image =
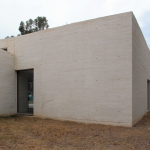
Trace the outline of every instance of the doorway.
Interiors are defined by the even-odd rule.
[[[29,70],[17,71],[17,113],[20,114],[29,115],[33,115],[34,103],[33,104],[34,100],[34,80],[33,78],[34,74],[34,70],[32,69],[33,70]]]

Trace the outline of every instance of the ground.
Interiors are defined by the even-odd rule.
[[[25,150],[30,149],[45,150],[49,149],[50,150],[118,150],[131,149],[139,150],[137,149],[144,150],[150,150],[150,113],[148,113],[141,121],[132,128],[118,127],[102,125],[90,124],[85,124],[66,121],[59,121],[48,119],[43,119],[32,117],[18,116],[0,117],[0,150]]]

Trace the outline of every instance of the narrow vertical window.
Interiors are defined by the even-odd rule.
[[[0,48],[2,49],[6,51],[7,51],[7,48]]]

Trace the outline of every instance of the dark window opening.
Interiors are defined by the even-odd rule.
[[[7,48],[0,48],[2,49],[6,51],[7,51]]]

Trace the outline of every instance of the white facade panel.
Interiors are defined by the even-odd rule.
[[[16,113],[17,109],[17,103],[16,99],[17,95],[16,90],[16,73],[14,69],[14,56],[6,51],[0,49],[0,115],[8,115]]]
[[[70,120],[84,122],[105,124],[131,127],[140,118],[146,113],[147,109],[147,79],[149,80],[150,71],[148,66],[150,62],[149,55],[149,51],[141,32],[131,12],[126,13],[90,20],[41,31],[0,41],[0,48],[6,46],[9,53],[14,54],[15,60],[15,70],[34,69],[34,116],[46,117],[63,120]]]
[[[15,48],[16,58],[15,64],[16,70],[34,68],[34,115],[53,118],[55,119],[70,120],[85,122],[102,123],[107,124],[131,126],[132,124],[132,36],[131,38],[132,30],[132,12],[119,15],[96,19],[64,26],[30,34],[16,38]]]

